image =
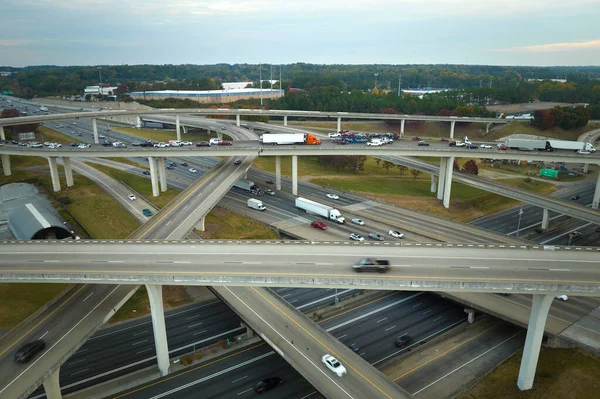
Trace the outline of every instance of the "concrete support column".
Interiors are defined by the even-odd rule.
[[[223,138],[223,136],[221,132],[217,131],[216,132],[218,139],[222,140]]]
[[[594,209],[598,209],[599,208],[600,196],[600,173],[599,171],[595,189],[591,207]]]
[[[136,119],[136,126],[137,128],[141,128],[142,126],[142,121],[141,117],[137,116]]]
[[[443,203],[444,207],[448,209],[450,204],[450,199],[452,179],[454,159],[454,157],[447,158],[447,163],[445,172],[444,194],[443,199]]]
[[[158,157],[158,169],[160,184],[160,191],[162,192],[166,192],[167,190],[167,179],[165,165],[165,157]]]
[[[98,130],[97,125],[97,120],[96,118],[92,118],[93,135],[94,139],[94,143],[99,144]]]
[[[281,158],[280,156],[276,156],[275,158],[276,162],[276,166],[275,164],[276,170],[276,190],[280,191],[281,189]]]
[[[547,230],[548,229],[549,221],[549,210],[546,208],[544,208],[543,211],[543,218],[541,227],[543,230]]]
[[[402,119],[401,122],[400,136],[403,137],[404,137],[405,129],[405,119]]]
[[[56,192],[60,191],[61,189],[58,173],[57,162],[57,157],[48,157],[49,166],[50,170],[53,189]]]
[[[466,308],[465,307],[464,311],[468,316],[468,320],[469,324],[473,324],[474,323],[475,311],[474,309]]]
[[[4,173],[5,176],[9,176],[12,175],[11,167],[10,158],[8,154],[2,154],[0,157]]]
[[[43,382],[44,389],[47,399],[62,399],[62,395],[60,387],[59,376],[59,372],[60,368],[58,368],[50,374]]]
[[[62,157],[64,169],[66,180],[67,187],[70,187],[74,185],[73,174],[71,164],[70,157]]]
[[[438,200],[442,200],[443,198],[444,187],[446,170],[446,163],[444,158],[440,158],[440,168],[439,172],[438,181],[437,196]]]
[[[180,117],[178,113],[176,116],[176,132],[177,140],[181,141]]]
[[[247,338],[252,338],[254,335],[254,331],[244,323],[242,322],[240,322],[242,328],[246,328],[246,332]]]
[[[4,127],[2,126],[0,126],[0,140],[6,140],[4,129]]]
[[[436,191],[436,176],[432,174],[431,177],[431,187],[430,191],[433,193],[437,192]]]
[[[170,374],[170,365],[165,321],[163,304],[162,285],[154,285],[146,284],[150,304],[155,344],[158,366],[161,377]]]
[[[236,126],[240,127],[241,125],[240,118],[240,114],[236,114]]]
[[[341,119],[343,118],[339,117],[338,116],[337,123],[337,132],[340,132],[341,130]]]
[[[554,297],[553,295],[546,295],[534,294],[532,306],[527,330],[527,334],[520,367],[517,385],[521,391],[528,390],[532,388],[545,326],[548,313]]]
[[[158,179],[156,167],[156,162],[155,157],[148,157],[149,164],[150,168],[150,172],[152,188],[153,196],[155,197],[159,197]]]
[[[489,122],[486,126],[486,133],[489,133],[489,129],[492,124],[492,122]]]
[[[197,223],[194,228],[200,231],[205,231],[205,217],[202,217]]]
[[[187,134],[187,127],[186,126],[182,126],[182,130],[184,134]]]
[[[450,138],[454,138],[454,134],[455,126],[456,121],[451,121],[450,136]]]
[[[284,115],[284,126],[288,126],[288,116],[286,115]]]
[[[587,163],[584,164],[583,173],[587,174],[588,172],[589,174],[589,164]]]
[[[298,166],[297,161],[298,163],[298,156],[293,154],[292,159],[292,194],[294,195],[298,195]]]

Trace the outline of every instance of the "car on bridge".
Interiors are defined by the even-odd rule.
[[[188,170],[190,171],[188,172],[195,173],[198,171],[194,168],[189,168]]]
[[[480,148],[485,149],[491,149],[492,147],[491,145],[483,144],[482,145],[481,143]]]
[[[360,235],[355,233],[351,233],[349,237],[350,237],[351,240],[358,241],[362,241],[366,240]]]
[[[430,146],[430,144],[424,141],[418,141],[418,146]]]
[[[210,147],[210,143],[205,141],[201,141],[201,142],[196,143],[196,147]]]
[[[326,194],[326,196],[330,199],[338,200],[339,198],[339,196],[335,194]]]
[[[219,146],[231,146],[232,144],[232,142],[228,141],[220,141],[216,144]]]
[[[326,224],[320,221],[315,221],[311,223],[311,227],[323,230],[326,230],[327,227]]]
[[[18,349],[14,356],[14,361],[18,363],[26,363],[32,359],[35,355],[45,349],[45,343],[42,339],[27,343],[22,346]]]
[[[347,371],[343,365],[335,358],[329,354],[327,354],[322,357],[322,361],[326,366],[329,369],[333,372],[339,377],[341,377],[347,374]]]
[[[132,194],[129,194],[128,197],[128,199],[132,201],[136,200],[136,196]]]
[[[382,273],[387,272],[390,268],[390,263],[388,260],[384,260],[372,258],[365,258],[354,264],[352,267],[356,272],[369,271],[374,271]]]
[[[474,144],[467,144],[466,147],[468,149],[479,149],[480,147]]]

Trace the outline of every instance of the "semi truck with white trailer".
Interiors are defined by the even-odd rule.
[[[567,150],[596,152],[596,150],[592,144],[578,141],[554,140],[547,140],[537,139],[539,140],[506,138],[504,142],[505,146],[511,149],[545,150],[546,151]]]
[[[249,192],[252,190],[255,185],[255,183],[251,181],[243,179],[239,179],[234,185],[234,187],[236,187],[246,191]]]
[[[521,149],[538,150],[550,150],[548,142],[545,140],[520,139],[513,138],[505,138],[504,144],[507,148],[517,150]]]
[[[305,212],[318,215],[326,218],[330,220],[335,221],[341,224],[345,223],[345,218],[341,215],[340,211],[330,206],[323,204],[318,203],[314,201],[301,197],[297,197],[295,201],[295,206]]]
[[[576,141],[554,140],[548,140],[550,147],[554,150],[561,150],[584,151],[588,151],[592,153],[596,152],[596,150],[592,144],[584,142]]]
[[[247,200],[247,206],[250,208],[257,210],[262,211],[266,210],[266,208],[262,202],[263,201],[261,201],[257,199],[251,198]]]
[[[262,144],[279,145],[290,145],[297,144],[316,145],[320,145],[321,141],[313,134],[295,133],[278,134],[276,133],[270,133],[268,134],[264,134],[260,136],[260,140]]]

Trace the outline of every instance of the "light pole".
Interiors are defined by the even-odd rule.
[[[375,88],[377,88],[377,81],[378,73],[374,73],[375,81]]]
[[[102,82],[101,71],[102,67],[98,66],[100,67],[97,67],[97,68],[99,72],[99,78],[100,82],[99,91],[100,96],[102,97]]]
[[[260,90],[260,101],[261,107],[263,106],[263,102],[262,87],[262,63],[259,67],[259,72]]]
[[[336,306],[339,302],[339,299],[337,295],[338,291],[336,286],[335,291],[335,298],[334,302]]]
[[[518,214],[519,215],[518,222],[517,230],[516,232],[516,236],[518,239],[519,234],[521,219],[523,213],[523,209],[521,207]]]

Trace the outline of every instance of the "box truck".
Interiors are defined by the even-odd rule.
[[[337,222],[341,224],[345,223],[345,219],[338,210],[330,206],[318,203],[301,197],[297,197],[295,201],[295,206],[305,212],[318,215]]]
[[[252,198],[251,198],[247,200],[247,206],[250,208],[257,210],[262,211],[266,210],[266,208],[260,200]]]
[[[321,141],[313,134],[294,133],[288,134],[279,134],[271,133],[269,134],[264,134],[260,136],[261,144],[282,145],[302,144],[311,145],[320,145]]]

